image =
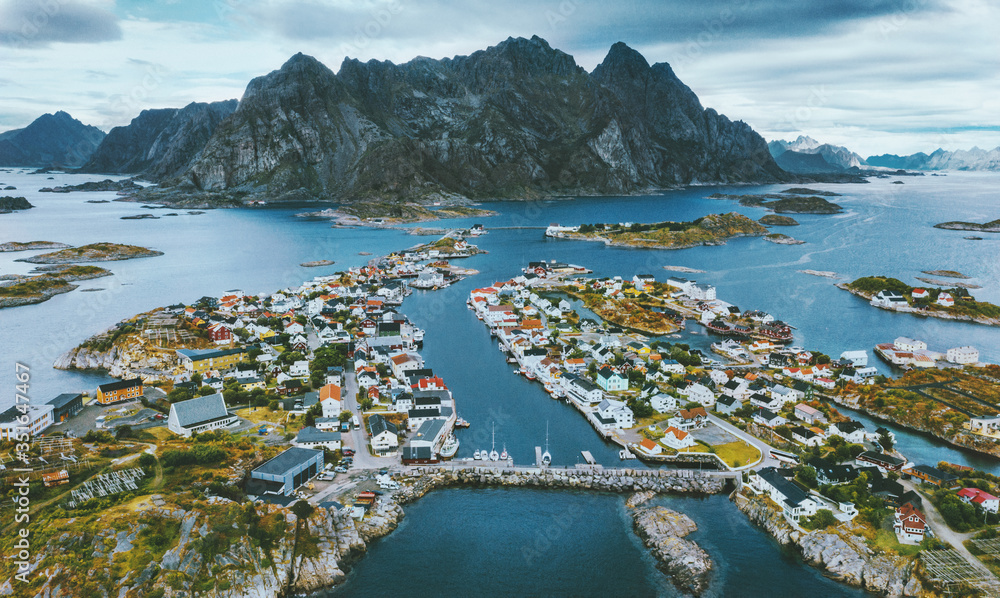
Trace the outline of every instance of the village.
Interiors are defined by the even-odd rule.
[[[715,287],[672,276],[662,284],[649,275],[595,279],[582,265],[531,261],[517,277],[472,290],[467,305],[488,328],[514,371],[542,385],[550,397],[570,403],[605,441],[617,444],[624,467],[697,468],[735,481],[740,495],[763,504],[796,530],[848,529],[900,554],[972,537],[971,531],[1000,523],[999,479],[958,465],[913,463],[894,449],[894,435],[885,428],[872,429],[838,412],[829,395],[864,389],[881,377],[864,350],[844,351],[838,359],[790,345],[792,327],[759,310],[744,311],[718,298]],[[226,437],[250,440],[257,456],[232,466],[228,481],[250,500],[288,506],[300,501],[348,514],[357,521],[383,517],[395,494],[406,490],[424,465],[534,473],[553,467],[548,452],[514,458],[495,449],[455,459],[460,445],[456,428],[467,426],[446,383],[419,354],[425,333],[397,310],[412,288],[441,288],[454,279],[453,269],[441,260],[475,254],[476,247],[451,234],[444,239],[270,294],[250,295],[238,290],[138,316],[87,342],[94,347],[132,337],[147,354],[124,366],[122,380],[101,385],[92,393],[63,393],[40,406],[14,407],[0,416],[0,439],[12,440],[26,427],[38,441],[29,459],[46,489],[73,483],[71,505],[136,490],[147,473],[128,458],[79,486],[76,478],[100,434],[127,442],[138,437],[133,456],[179,442]],[[636,305],[678,328],[692,322],[719,336],[711,356],[674,341],[678,335],[652,335],[602,319],[585,306],[600,304],[614,314],[616,305]],[[902,337],[874,350],[890,361],[893,354],[921,355],[927,345]],[[935,356],[956,368],[978,364],[978,352],[966,346]],[[967,423],[972,432],[995,437],[1000,419],[981,417]],[[0,454],[0,468],[13,468],[20,457]],[[587,472],[604,468],[584,452]]]

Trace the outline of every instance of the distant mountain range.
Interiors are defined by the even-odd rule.
[[[878,156],[870,156],[866,161],[869,165],[901,169],[926,170],[986,170],[995,171],[1000,170],[1000,146],[990,150],[984,150],[974,146],[971,150],[948,151],[939,149],[930,154],[918,153],[906,156],[900,156],[892,154],[885,154]]]
[[[793,141],[776,140],[768,143],[768,149],[778,164],[785,170],[796,173],[840,172],[852,169],[859,169],[866,165],[865,160],[855,153],[844,147],[827,144],[823,144],[808,136],[800,136]]]
[[[78,167],[84,164],[105,137],[105,133],[96,127],[85,125],[65,112],[60,111],[53,114],[44,114],[23,129],[17,129],[0,133],[0,166],[46,166],[55,165],[71,167]]]

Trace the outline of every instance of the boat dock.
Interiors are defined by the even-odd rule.
[[[588,451],[585,450],[580,452],[585,462],[589,465],[596,465],[597,463],[592,454]]]

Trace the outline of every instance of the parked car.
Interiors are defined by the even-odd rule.
[[[339,473],[345,473],[348,471],[346,467],[342,466],[338,466],[333,470]]]
[[[352,456],[356,453],[353,449],[349,448],[344,448],[342,451],[343,455],[348,456]]]

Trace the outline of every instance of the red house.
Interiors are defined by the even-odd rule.
[[[213,324],[208,329],[209,338],[216,343],[227,343],[232,341],[233,335],[231,330],[227,327],[221,324]]]

